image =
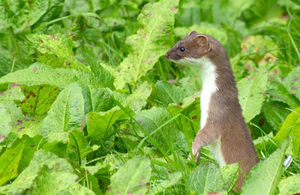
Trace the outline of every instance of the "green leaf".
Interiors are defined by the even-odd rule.
[[[90,147],[87,139],[84,135],[84,132],[81,130],[73,130],[69,135],[69,140],[67,148],[67,150],[69,158],[75,161],[77,161],[79,157],[78,156],[79,154],[81,159],[85,158],[87,155],[88,154],[93,151],[91,147]]]
[[[39,174],[36,178],[34,182],[33,188],[30,191],[31,194],[59,194],[59,192],[63,191],[67,188],[71,187],[76,181],[77,177],[78,176],[70,172],[59,171],[55,171],[50,169],[46,166],[43,166],[39,172]]]
[[[188,181],[188,186],[190,190],[197,193],[198,194],[205,194],[209,192],[216,192],[222,190],[223,186],[223,181],[220,169],[214,164],[210,163],[200,163],[194,171],[190,173]]]
[[[60,68],[54,69],[50,67],[40,63],[35,63],[28,68],[26,69],[15,71],[17,72],[10,73],[0,78],[0,84],[5,83],[14,83],[28,85],[28,86],[35,85],[40,85],[44,84],[56,86],[63,88],[69,84],[73,82],[80,81],[87,84],[90,83],[91,78],[90,74],[86,72],[82,72],[70,69],[66,69]]]
[[[174,173],[169,174],[169,178],[160,182],[154,186],[153,186],[151,190],[150,188],[150,193],[148,194],[157,194],[161,192],[163,192],[168,188],[175,185],[175,184],[179,183],[181,178],[182,178],[182,173],[180,172],[176,172]]]
[[[44,116],[40,117],[34,117],[28,116],[24,117],[25,116],[18,118],[15,125],[13,125],[13,127],[12,132],[20,138],[22,138],[23,135],[28,135],[29,137],[33,137],[37,135],[39,135],[39,130],[42,123],[42,121],[44,118]]]
[[[5,91],[1,92],[0,93],[0,101],[10,101],[17,100],[21,101],[25,98],[23,93],[22,92],[20,87],[16,84],[10,84],[9,87],[9,89]]]
[[[22,88],[24,92],[26,98],[22,101],[18,102],[19,108],[20,106],[24,114],[33,115],[37,116],[38,115],[42,115],[46,114],[49,110],[52,104],[55,100],[58,94],[59,94],[59,90],[58,87],[45,85],[40,85],[42,86],[22,86]]]
[[[72,68],[80,70],[88,70],[88,69],[85,65],[81,63],[74,57],[73,50],[72,38],[66,35],[58,35],[60,34],[52,35],[34,34],[30,36],[28,36],[29,39],[37,49],[40,55],[40,59],[42,63],[46,64],[55,68]]]
[[[24,147],[25,142],[23,141],[17,140],[13,145],[13,146],[7,149],[6,150],[0,157],[0,186],[7,182],[9,180],[15,178],[18,174],[18,168],[22,155]],[[1,192],[1,187],[0,189],[0,194]]]
[[[60,93],[55,101],[52,106],[42,124],[40,130],[41,135],[47,138],[49,142],[58,141],[63,141],[65,142],[68,138],[68,134],[70,130],[77,129],[82,129],[84,125],[84,102],[82,94],[81,89],[77,83],[73,83],[68,86]]]
[[[263,68],[262,68],[254,75],[241,79],[237,84],[238,92],[238,96],[241,107],[243,111],[243,115],[247,124],[252,119],[258,114],[259,114],[264,100],[264,95],[263,95],[266,89],[267,84],[268,76]]]
[[[189,96],[192,95],[190,92],[185,90],[184,88],[177,86],[171,84],[163,81],[158,81],[155,86],[155,91],[154,98],[162,104],[165,105],[167,105],[171,103],[179,103],[179,102],[184,100],[184,98]]]
[[[291,73],[290,72],[286,78],[285,78],[283,83],[286,89],[300,101],[300,67],[298,67],[294,69],[293,70]]]
[[[175,31],[175,35],[181,39],[182,39],[192,31],[194,30],[199,33],[204,34],[208,34],[214,37],[216,37],[224,46],[227,42],[228,38],[226,32],[220,28],[218,28],[214,25],[207,23],[201,23],[201,25],[199,25],[195,24],[189,27],[177,27],[173,30]]]
[[[268,122],[275,130],[279,129],[280,125],[285,119],[290,112],[287,105],[279,102],[277,102],[271,101],[273,102],[268,102],[264,103],[263,108],[262,106],[262,111]]]
[[[0,103],[0,143],[6,138],[11,131],[12,127],[11,124],[11,120],[12,120],[9,112],[5,105],[6,104]]]
[[[221,172],[226,186],[227,186],[228,190],[229,190],[233,187],[234,187],[235,184],[237,180],[238,171],[239,167],[238,163],[233,163],[235,164],[231,164],[225,165],[225,166],[221,168]]]
[[[39,151],[35,152],[34,156],[28,167],[10,184],[2,187],[0,187],[0,193],[7,194],[20,193],[32,187],[35,181],[44,170],[43,166],[44,167],[50,170],[54,173],[59,172],[64,172],[67,176],[67,174],[71,176],[73,178],[77,176],[71,175],[73,171],[73,167],[69,164],[67,160],[60,158],[59,158],[55,155],[49,152],[47,152],[43,150],[37,150]]]
[[[141,26],[137,32],[137,33],[127,38],[127,43],[132,46],[132,50],[127,57],[123,61],[117,69],[112,72],[115,78],[114,84],[117,89],[122,89],[126,83],[134,83],[148,71],[153,68],[154,64],[158,61],[159,57],[164,54],[171,47],[173,42],[172,29],[175,19],[175,15],[177,11],[178,0],[161,0],[155,3],[150,3],[145,5],[141,13],[138,17],[138,21]]]
[[[272,195],[275,191],[280,179],[280,177],[282,173],[283,167],[284,155],[288,145],[288,142],[286,141],[271,155],[267,159],[263,161],[258,163],[251,171],[250,174],[244,183],[242,187],[242,195],[245,194],[245,195],[252,194]]]
[[[146,194],[147,190],[147,184],[150,180],[151,174],[151,163],[149,159],[145,157],[139,156],[128,161],[122,166],[120,168],[111,178],[111,189],[108,194]]]
[[[289,136],[292,143],[293,156],[298,157],[299,155],[300,141],[299,136],[300,138],[300,107],[299,107],[295,109],[290,113],[282,124],[279,130],[279,131],[274,138],[275,141],[279,144],[285,140],[286,140]]]
[[[87,124],[88,136],[93,139],[103,139],[106,135],[110,133],[110,129],[115,122],[124,116],[125,116],[125,113],[118,107],[114,107],[114,108],[108,111],[104,112],[92,112],[88,113],[87,120]]]
[[[293,195],[299,193],[300,193],[300,175],[298,172],[298,174],[291,176],[281,180],[278,186],[279,190],[279,195]]]
[[[269,94],[270,95],[272,100],[277,101],[279,101],[289,105],[292,109],[297,108],[299,105],[300,107],[300,103],[294,95],[290,94],[286,88],[285,88],[283,84],[274,80],[269,80],[271,84],[271,86],[268,86],[267,94]]]

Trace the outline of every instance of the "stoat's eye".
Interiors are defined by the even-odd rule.
[[[185,48],[184,47],[180,47],[180,51],[183,52],[185,51]]]

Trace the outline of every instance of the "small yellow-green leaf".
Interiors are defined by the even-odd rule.
[[[291,176],[281,180],[278,186],[279,190],[279,195],[293,195],[299,193],[300,193],[300,175],[298,172],[298,174]]]

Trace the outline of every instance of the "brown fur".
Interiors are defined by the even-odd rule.
[[[194,141],[193,146],[197,151],[194,155],[196,161],[199,160],[201,147],[210,144],[220,137],[221,139],[221,151],[226,164],[231,164],[237,162],[240,164],[239,177],[237,183],[237,187],[240,189],[244,179],[244,174],[248,174],[251,169],[258,161],[258,157],[243,117],[241,108],[238,99],[238,94],[235,81],[227,54],[224,47],[215,39],[209,35],[199,34],[194,31],[187,36],[167,52],[166,57],[171,60],[175,61],[186,57],[191,58],[201,58],[205,56],[207,58],[216,66],[216,72],[218,76],[216,80],[216,83],[218,90],[212,94],[209,106],[208,117],[205,125],[197,134]],[[178,48],[185,47],[185,51],[181,52]]]

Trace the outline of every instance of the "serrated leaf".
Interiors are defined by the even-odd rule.
[[[39,151],[35,152],[34,156],[28,167],[14,180],[11,184],[0,187],[0,193],[7,194],[20,193],[32,187],[34,183],[34,181],[39,175],[39,174],[43,167],[45,167],[53,171],[54,172],[59,172],[72,173],[73,169],[71,165],[69,164],[67,160],[60,158],[59,158],[55,155],[49,152],[47,152],[43,150],[37,150]]]
[[[164,54],[172,45],[173,41],[173,37],[171,34],[172,28],[174,24],[176,11],[177,13],[178,0],[161,0],[155,3],[150,3],[145,5],[141,13],[138,17],[138,21],[142,27],[137,31],[137,33],[131,36],[127,39],[127,43],[132,46],[132,50],[127,57],[123,61],[117,69],[112,71],[115,78],[114,84],[117,89],[123,88],[126,83],[133,83],[137,81],[140,77],[146,74],[146,72],[150,70],[158,60],[160,56]]]
[[[145,157],[139,156],[132,159],[127,162],[122,166],[120,168],[111,178],[111,190],[107,193],[110,194],[146,194],[147,190],[147,184],[150,180],[151,174],[151,163],[149,159]]]
[[[57,141],[61,141],[65,142],[68,138],[68,134],[70,130],[77,129],[82,129],[84,124],[84,102],[82,94],[81,89],[77,83],[73,83],[68,86],[60,93],[55,101],[52,106],[42,124],[40,130],[41,135],[47,138],[49,142]]]
[[[86,72],[82,72],[70,69],[66,69],[60,68],[54,69],[50,67],[40,63],[34,63],[36,64],[32,64],[29,68],[10,73],[0,78],[0,84],[5,83],[13,83],[22,84],[30,86],[35,85],[42,85],[44,84],[56,86],[63,88],[72,82],[81,81],[84,83],[88,84],[92,79],[90,74]]]
[[[255,75],[241,79],[237,84],[238,92],[238,96],[241,107],[243,111],[243,115],[247,124],[252,119],[258,114],[259,114],[264,100],[264,93],[266,89],[267,84],[268,76],[262,67]]]
[[[195,31],[202,34],[208,34],[212,36],[217,38],[224,46],[227,42],[228,37],[227,36],[226,31],[223,30],[211,24],[201,23],[201,25],[199,25],[195,24],[189,27],[177,27],[174,29],[175,33],[175,35],[181,39],[182,39],[188,34],[192,31]]]
[[[223,189],[223,181],[220,169],[215,165],[211,163],[200,163],[194,171],[190,173],[188,181],[188,186],[190,190],[197,193],[198,194],[205,194],[209,192],[217,192]]]
[[[278,186],[279,190],[279,195],[293,195],[299,193],[300,193],[300,175],[298,172],[298,174],[291,176],[281,180]]]
[[[8,148],[0,157],[0,186],[7,182],[9,180],[15,178],[18,174],[18,168],[19,164],[23,151],[25,142],[17,140],[12,147]],[[0,192],[1,194],[1,189]]]
[[[295,109],[287,116],[287,117],[283,123],[282,123],[280,128],[274,139],[278,144],[282,142],[288,138],[289,136],[292,143],[293,156],[298,157],[299,155],[300,141],[299,136],[300,138],[300,107],[299,107]]]
[[[296,67],[298,68],[293,69],[291,73],[290,72],[286,78],[285,78],[283,83],[286,89],[300,101],[300,67]]]
[[[57,68],[72,68],[80,70],[88,70],[86,66],[78,61],[74,56],[73,51],[73,43],[70,37],[66,35],[62,35],[58,34],[52,35],[34,34],[28,37],[31,42],[32,42],[39,53],[41,62],[50,66]]]
[[[282,173],[283,167],[284,155],[288,145],[288,142],[286,141],[271,155],[265,160],[260,162],[251,170],[250,174],[244,183],[242,187],[242,195],[244,194],[246,195],[250,194],[265,195],[272,195],[275,191],[280,179],[280,177]]]

